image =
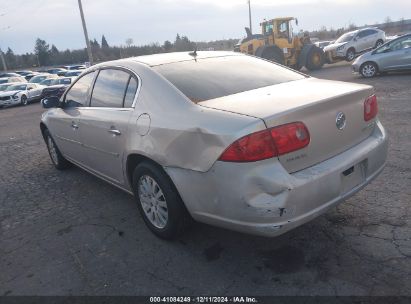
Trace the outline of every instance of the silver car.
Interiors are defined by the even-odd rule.
[[[326,57],[327,62],[332,63],[344,59],[348,61],[351,61],[355,59],[356,55],[364,52],[373,48],[379,47],[384,43],[386,39],[384,31],[374,28],[366,28],[350,32],[344,34],[332,43],[324,47],[324,50]]]
[[[232,52],[193,52],[189,53],[172,53],[138,57],[99,64],[88,69],[69,87],[61,99],[51,98],[43,100],[43,107],[52,109],[43,114],[40,126],[52,161],[57,169],[64,169],[74,164],[135,196],[136,201],[146,225],[161,238],[173,238],[186,229],[192,219],[202,222],[239,231],[266,236],[276,236],[309,221],[358,191],[378,175],[383,169],[387,155],[387,142],[386,133],[377,116],[377,99],[371,86],[315,79],[262,59]]]
[[[411,34],[407,34],[388,42],[379,48],[371,52],[364,54],[356,59],[352,65],[353,71],[359,73],[364,77],[370,78],[375,76],[379,73],[389,72],[390,71],[411,70]]]

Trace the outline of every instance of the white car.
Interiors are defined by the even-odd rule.
[[[369,50],[375,48],[379,47],[385,43],[386,39],[385,32],[381,30],[374,28],[367,28],[363,29],[350,32],[344,34],[340,37],[334,42],[323,48],[326,55],[326,60],[330,63],[345,59],[345,60],[350,61],[354,60],[357,54],[360,54]]]
[[[7,106],[22,104],[20,105],[26,105],[32,101],[39,100],[42,93],[44,87],[37,84],[29,83],[23,83],[21,84],[16,84],[9,87],[4,91],[0,93],[0,107]]]
[[[12,76],[10,77],[4,77],[0,78],[0,84],[4,84],[16,82],[20,82],[24,83],[28,81],[23,77],[17,76]]]

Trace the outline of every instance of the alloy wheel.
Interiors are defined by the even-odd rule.
[[[144,175],[139,178],[138,184],[138,193],[142,208],[149,222],[157,228],[162,229],[167,225],[168,219],[168,209],[166,199],[164,194],[162,190],[158,184],[150,175]]]
[[[49,136],[47,141],[48,145],[48,149],[49,149],[50,156],[52,160],[55,165],[58,165],[58,157],[56,148],[53,141],[51,137]]]
[[[376,73],[376,67],[372,64],[367,64],[362,67],[362,75],[366,77],[373,77]]]

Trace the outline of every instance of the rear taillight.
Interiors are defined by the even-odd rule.
[[[310,135],[305,125],[300,122],[294,122],[254,133],[246,136],[236,141],[227,148],[220,157],[218,160],[230,162],[250,162],[262,160],[278,156],[304,148],[310,143]]]
[[[371,95],[365,100],[364,105],[364,120],[367,121],[368,121],[376,117],[378,113],[378,106],[377,99],[376,95]]]

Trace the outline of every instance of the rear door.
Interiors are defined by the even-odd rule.
[[[81,122],[81,112],[84,107],[88,105],[90,89],[92,85],[95,76],[95,72],[91,72],[82,76],[69,90],[65,96],[63,108],[54,110],[53,115],[49,115],[49,129],[61,152],[67,157],[85,166],[86,162],[85,152],[80,138]]]
[[[88,159],[88,165],[93,171],[114,182],[119,184],[123,184],[124,180],[122,160],[125,148],[128,129],[128,122],[134,110],[133,103],[138,85],[138,78],[126,70],[110,68],[105,68],[99,71],[93,90],[89,107],[82,112],[82,121],[83,127],[81,131],[81,136]]]

